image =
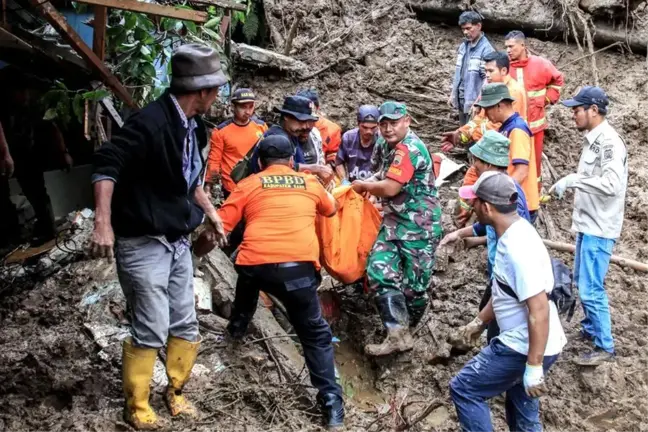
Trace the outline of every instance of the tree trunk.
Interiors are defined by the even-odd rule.
[[[479,10],[483,17],[485,25],[489,32],[505,33],[512,30],[523,30],[527,36],[531,36],[541,39],[552,39],[563,36],[565,32],[571,29],[558,18],[554,19],[548,16],[529,16],[521,20],[511,17],[503,17],[491,10]],[[626,37],[625,29],[615,29],[608,25],[598,22],[592,32],[594,46],[605,47],[618,42],[630,47],[635,54],[647,54],[648,37],[641,35],[636,32],[629,32]],[[421,20],[434,23],[457,23],[459,16],[463,11],[457,4],[453,5],[437,4],[437,2],[426,2],[421,4],[409,3],[409,5]],[[585,32],[580,22],[575,22],[576,29],[581,37]],[[574,35],[569,31],[570,37]]]

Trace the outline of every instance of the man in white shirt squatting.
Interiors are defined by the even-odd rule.
[[[465,343],[477,347],[481,335],[489,322],[495,318],[502,331],[450,381],[450,390],[462,431],[493,431],[488,399],[506,392],[506,417],[510,430],[540,432],[542,428],[539,418],[539,397],[547,392],[544,376],[564,347],[566,340],[554,302],[549,300],[554,282],[550,257],[540,237],[531,224],[519,216],[516,211],[517,191],[513,180],[503,172],[485,172],[475,184],[460,192],[464,197],[471,191],[474,210],[480,222],[494,227],[499,238],[493,271],[492,299],[473,321],[458,330]]]

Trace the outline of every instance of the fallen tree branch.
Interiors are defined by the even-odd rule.
[[[284,51],[284,55],[289,56],[292,49],[292,44],[297,32],[298,27],[300,23],[304,16],[304,11],[298,10],[292,24],[287,38],[285,44]]]
[[[554,21],[552,26],[551,19],[543,19],[539,17],[527,17],[524,21],[503,17],[495,11],[479,10],[484,18],[484,25],[496,32],[505,33],[511,30],[522,30],[529,36],[533,36],[543,40],[551,40],[556,37],[562,37],[567,32],[573,32],[568,20]],[[621,30],[615,28],[611,25],[598,23],[593,30],[592,41],[595,46],[607,46],[615,42],[627,43],[630,49],[635,53],[645,55],[648,50],[648,41],[645,35],[637,31],[626,33],[625,29]],[[455,22],[463,11],[460,7],[461,2],[447,2],[448,6],[440,6],[435,2],[426,2],[422,3],[408,2],[409,7],[416,13],[419,19],[430,22]],[[584,31],[579,23],[573,22],[579,32]],[[547,31],[539,31],[547,28],[551,29]]]
[[[414,416],[411,420],[407,421],[402,425],[396,428],[397,431],[402,431],[406,430],[410,428],[425,418],[433,412],[436,409],[444,405],[443,403],[437,400],[434,400],[427,405],[421,412]]]
[[[254,343],[261,342],[271,339],[280,338],[288,338],[297,337],[297,335],[295,334],[286,334],[282,335],[276,335],[259,338],[251,341],[249,341],[243,344],[243,346],[249,345]]]
[[[617,41],[603,48],[597,50],[592,53],[589,53],[585,55],[579,57],[567,63],[556,66],[560,69],[578,62],[579,61],[587,58],[593,55],[607,50],[611,48],[616,46],[623,45],[623,43],[619,41]]]
[[[354,56],[348,56],[342,57],[333,62],[310,74],[301,77],[300,80],[303,81],[316,77],[343,62],[351,60],[356,61],[360,60],[367,55],[372,53],[383,48],[388,45],[391,41],[391,34],[390,37],[384,42],[358,55]]]
[[[622,267],[628,267],[638,271],[648,272],[648,264],[644,263],[634,260],[621,257],[616,255],[612,255],[610,261]],[[576,249],[575,245],[543,239],[544,244],[549,248],[558,251],[574,253]]]

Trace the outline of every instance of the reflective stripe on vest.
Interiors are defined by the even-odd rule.
[[[551,88],[556,90],[560,92],[562,88],[562,86],[554,85],[549,85],[548,88]]]
[[[532,98],[537,97],[545,96],[546,94],[546,89],[541,89],[543,90],[533,91],[528,91],[527,93],[528,97]]]
[[[529,123],[529,127],[533,129],[541,126],[546,123],[546,118],[544,117],[540,119]]]
[[[523,68],[517,68],[516,73],[516,80],[523,88],[524,86],[524,73]]]

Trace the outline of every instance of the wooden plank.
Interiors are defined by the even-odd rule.
[[[222,17],[220,25],[220,32],[221,42],[224,47],[225,43],[225,38],[228,33],[227,34],[230,24],[231,20],[231,16],[226,15]]]
[[[93,51],[101,61],[105,61],[105,37],[107,25],[107,14],[108,8],[104,6],[94,6],[94,21],[93,28],[94,26],[93,39]]]
[[[49,1],[35,0],[30,0],[31,4],[37,12],[43,16],[71,46],[93,69],[97,71],[101,78],[112,91],[125,103],[135,109],[137,105],[130,94],[117,78],[83,41],[76,31],[72,28],[64,17],[56,9]]]
[[[203,23],[208,20],[208,16],[207,12],[190,10],[172,6],[167,6],[150,3],[146,3],[135,0],[76,0],[80,3],[119,9],[145,13],[151,15],[166,17],[189,21],[193,21],[199,23]]]
[[[247,5],[243,3],[237,3],[232,1],[226,0],[188,0],[193,3],[203,4],[220,7],[222,8],[235,10],[242,11],[247,11]]]

